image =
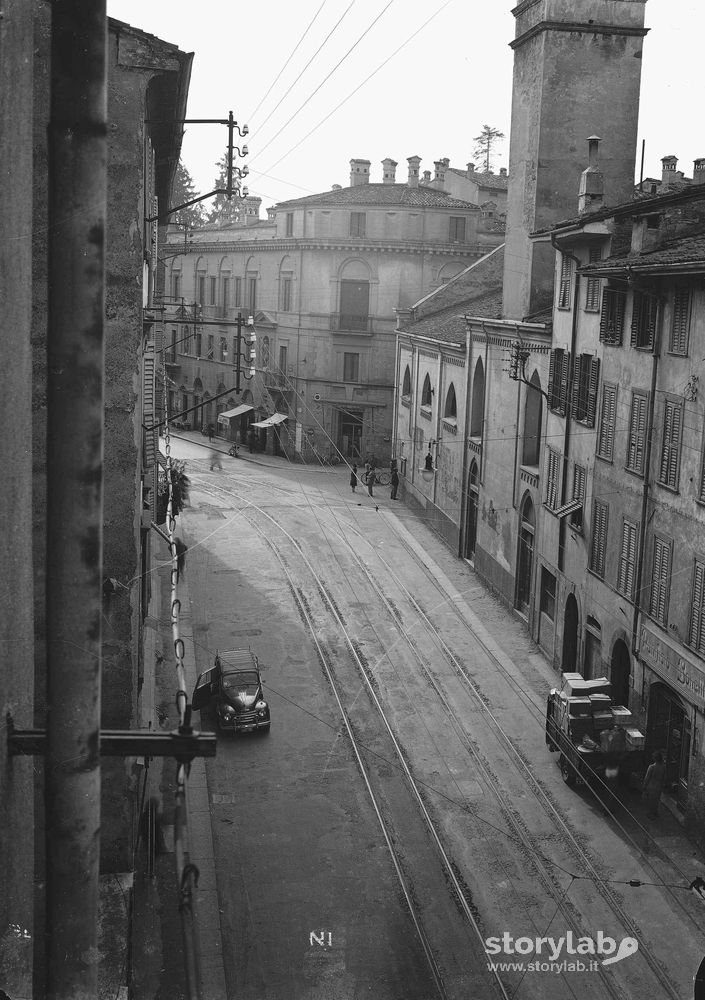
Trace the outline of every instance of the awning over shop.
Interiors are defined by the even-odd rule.
[[[222,412],[218,416],[218,421],[224,421],[241,415],[244,413],[254,409],[253,405],[247,404],[240,404],[240,405],[230,410]]]
[[[288,419],[288,415],[277,412],[260,422],[252,422],[251,427],[265,428],[279,424]]]

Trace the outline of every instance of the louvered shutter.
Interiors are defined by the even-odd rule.
[[[666,625],[667,599],[670,579],[670,547],[665,541],[659,538],[654,538],[654,553],[652,574],[651,615],[661,624]]]
[[[665,404],[663,438],[659,482],[673,489],[677,489],[678,477],[678,463],[680,448],[681,424],[681,408],[679,404],[668,399]]]
[[[556,378],[557,358],[558,350],[556,349],[550,351],[549,364],[548,391],[550,409],[555,409],[556,403],[556,386],[555,382]]]
[[[588,426],[594,427],[595,422],[597,398],[599,381],[600,360],[594,356],[589,359],[589,372],[587,390],[585,421]]]
[[[641,325],[643,301],[643,296],[638,293],[634,293],[633,298],[632,319],[630,335],[630,344],[634,347],[638,346],[639,338],[639,332]]]
[[[685,355],[687,353],[690,310],[690,290],[686,288],[680,288],[675,291],[673,302],[673,314],[670,349],[674,353]]]
[[[705,598],[705,564],[696,562],[694,571],[693,588],[689,634],[689,644],[700,652],[705,652],[705,616],[703,606],[703,602]]]
[[[643,474],[645,427],[646,417],[646,398],[638,394],[633,394],[631,412],[627,462],[627,468],[639,474]]]
[[[567,411],[568,390],[570,374],[570,364],[571,356],[569,352],[563,352],[560,382],[560,395],[558,411],[561,415],[565,415]]]
[[[145,350],[143,357],[143,407],[142,420],[144,428],[143,449],[143,471],[148,472],[152,469],[156,461],[157,441],[158,428],[154,427],[156,416],[156,356],[153,350]]]
[[[600,500],[593,500],[593,528],[591,568],[599,577],[604,577],[605,560],[608,520],[608,506]]]
[[[622,547],[620,561],[618,589],[632,601],[634,596],[637,525],[625,519],[623,524]]]
[[[611,461],[613,457],[616,406],[617,386],[603,385],[601,414],[598,444],[598,453],[601,457]]]
[[[575,359],[573,368],[572,389],[572,410],[574,419],[581,420],[584,415],[584,404],[583,395],[581,392],[581,375],[583,366],[584,356],[579,354]]]

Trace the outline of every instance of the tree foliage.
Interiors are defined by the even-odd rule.
[[[171,206],[179,206],[199,196],[192,177],[182,161],[179,161],[176,172],[172,189]],[[195,228],[203,224],[205,220],[205,215],[202,202],[197,204],[181,209],[171,217],[172,221],[188,228]]]
[[[483,161],[484,172],[490,172],[492,165],[492,154],[497,143],[505,137],[504,133],[493,127],[485,124],[483,125],[481,134],[473,138],[475,145],[473,149],[473,155]]]
[[[226,194],[218,194],[208,201],[208,210],[206,219],[207,223],[233,223],[238,221],[240,213],[241,203],[239,198],[234,194],[229,201]],[[227,186],[227,156],[225,152],[216,165],[218,175],[213,183],[213,189],[225,190]]]

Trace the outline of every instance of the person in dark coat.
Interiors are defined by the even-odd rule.
[[[367,481],[368,493],[370,497],[374,497],[373,488],[376,481],[376,473],[373,467],[369,471],[367,477]]]
[[[177,536],[174,540],[177,558],[177,574],[176,581],[178,584],[179,578],[185,575],[185,558],[188,548],[180,537]]]
[[[208,434],[209,442],[212,442],[215,432],[215,428],[212,422],[208,424],[207,430]]]
[[[645,773],[643,788],[643,795],[646,802],[648,815],[652,818],[657,818],[661,794],[665,785],[666,769],[662,753],[658,751],[653,754],[652,762]]]
[[[390,499],[394,500],[398,499],[397,493],[399,484],[399,477],[396,465],[395,464],[392,468],[390,481],[391,485],[391,490]]]
[[[255,438],[254,431],[250,428],[247,434],[247,441],[250,454],[254,452]]]
[[[353,464],[350,476],[350,483],[352,492],[355,493],[358,482],[357,470],[357,466]]]

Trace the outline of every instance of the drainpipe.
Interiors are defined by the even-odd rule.
[[[580,277],[577,270],[580,263],[579,259],[571,252],[563,250],[557,242],[556,237],[552,233],[551,243],[555,250],[567,256],[575,262],[575,283],[573,301],[573,312],[571,326],[570,359],[567,387],[561,489],[561,503],[566,502],[568,466],[568,458],[570,435],[570,424],[572,409],[572,398],[573,376],[575,365],[575,352],[577,340],[577,327],[579,300]],[[564,556],[566,527],[564,516],[559,521],[558,570],[564,573]]]
[[[641,585],[643,573],[645,541],[647,526],[647,514],[649,498],[654,416],[657,377],[661,338],[661,328],[663,319],[662,306],[659,306],[659,317],[656,325],[652,364],[649,404],[647,423],[647,435],[645,451],[645,460],[644,479],[642,491],[641,511],[634,600],[632,635],[632,655],[638,659],[638,622],[641,609]]]
[[[462,442],[463,450],[461,468],[461,492],[459,532],[459,548],[458,555],[462,558],[466,549],[467,513],[469,498],[469,471],[470,463],[468,453],[468,441],[470,425],[470,375],[472,355],[471,345],[472,341],[471,330],[465,317],[466,329],[466,344],[465,363],[466,379],[464,417],[464,424]]]
[[[398,332],[395,339],[395,387],[393,391],[393,408],[392,431],[391,459],[396,461],[397,455],[397,447],[398,437],[397,432],[399,415],[400,371],[400,340]]]
[[[520,476],[519,447],[519,435],[521,408],[521,381],[517,380],[516,412],[515,421],[516,425],[514,455],[514,469],[512,493],[512,506],[516,511],[518,503],[518,495],[520,492],[519,482]],[[537,443],[537,449],[540,444]]]
[[[47,738],[45,762],[46,845],[46,995],[53,1000],[85,1000],[98,996],[98,881],[100,842],[100,721],[103,456],[103,394],[104,252],[106,213],[106,0],[77,0],[52,4],[51,73],[51,104],[49,128],[48,280],[47,567]]]

